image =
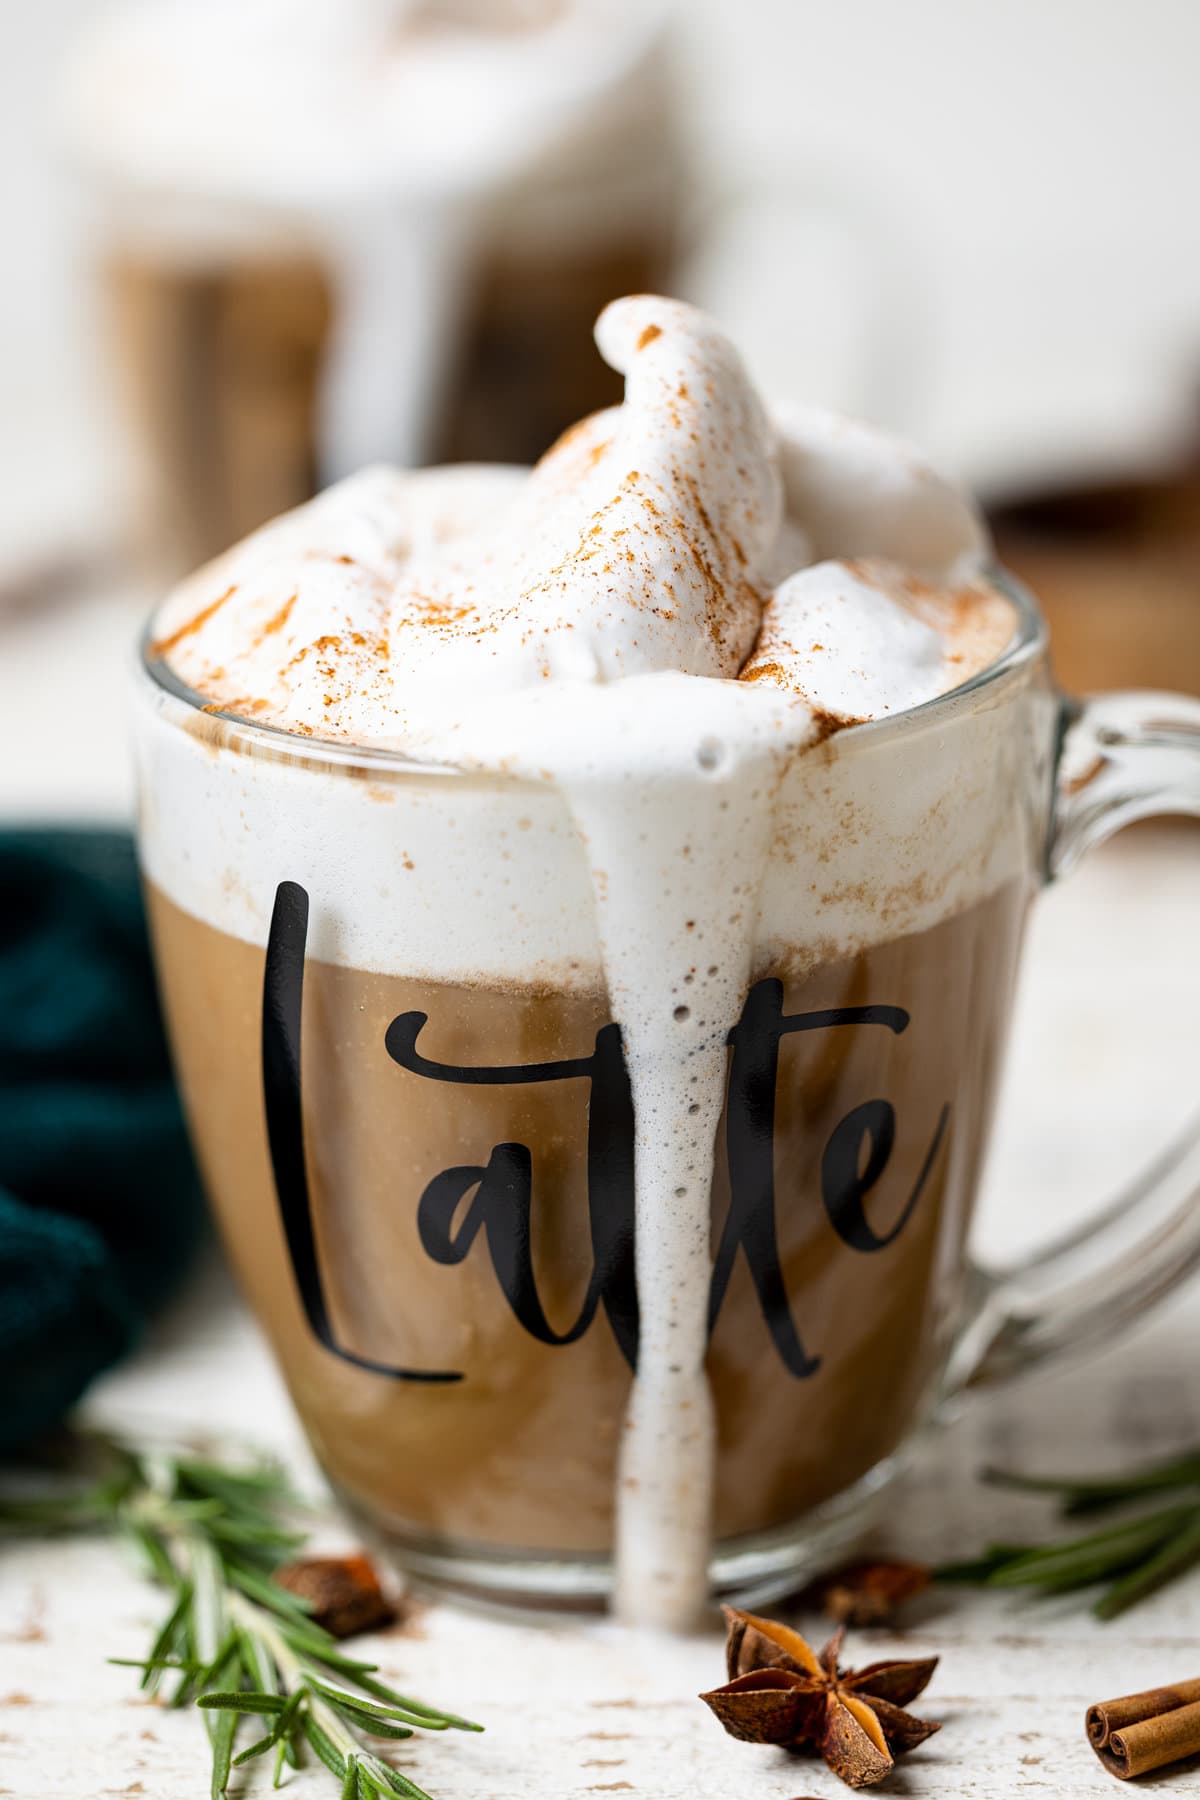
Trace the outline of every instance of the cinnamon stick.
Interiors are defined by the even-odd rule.
[[[1095,1705],[1088,1709],[1086,1724],[1089,1740],[1103,1764],[1120,1779],[1132,1779],[1200,1752],[1200,1678],[1160,1687]]]

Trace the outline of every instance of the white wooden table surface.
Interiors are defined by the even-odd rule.
[[[1184,831],[1122,840],[1044,901],[1033,936],[1000,1137],[979,1224],[981,1250],[997,1258],[1075,1221],[1196,1103],[1200,964],[1195,952],[1200,835]],[[607,1624],[536,1626],[496,1622],[437,1605],[403,1630],[365,1641],[389,1677],[488,1723],[485,1737],[446,1736],[406,1747],[407,1767],[440,1800],[569,1800],[600,1793],[666,1800],[785,1800],[846,1792],[821,1766],[729,1740],[694,1696],[722,1678],[719,1632],[678,1643],[626,1634]],[[1083,1739],[1082,1716],[1088,1702],[1200,1672],[1200,1573],[1108,1628],[1095,1625],[1077,1599],[1046,1603],[952,1589],[914,1605],[901,1632],[859,1634],[853,1659],[940,1652],[944,1660],[918,1710],[945,1723],[941,1734],[904,1763],[884,1791],[911,1796],[1095,1795],[1111,1785]],[[208,1794],[204,1733],[195,1713],[171,1713],[136,1696],[132,1672],[108,1666],[106,1656],[142,1654],[160,1599],[104,1542],[55,1542],[0,1550],[0,1794],[24,1800],[85,1800],[112,1795],[188,1800]],[[1050,1521],[1042,1503],[980,1487],[975,1473],[984,1460],[1082,1472],[1200,1440],[1200,1305],[1193,1289],[1124,1343],[1082,1365],[978,1402],[954,1429],[928,1444],[894,1505],[888,1547],[934,1558],[974,1551],[989,1535],[1033,1536]],[[94,1411],[122,1426],[232,1432],[304,1462],[304,1448],[267,1354],[214,1255],[135,1360],[97,1387]],[[116,604],[79,625],[71,690],[100,745],[81,760],[81,741],[19,681],[0,738],[0,814],[123,812],[127,801],[112,695],[127,608]],[[45,633],[29,622],[11,634],[8,670],[38,670]],[[296,1800],[333,1791],[321,1769],[292,1779]],[[1186,1773],[1141,1784],[1150,1792],[1196,1792],[1200,1776]],[[269,1791],[260,1773],[241,1792]]]

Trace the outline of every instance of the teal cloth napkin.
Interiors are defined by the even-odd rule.
[[[15,1447],[58,1422],[93,1377],[132,1348],[149,1313],[168,1295],[187,1263],[203,1218],[200,1192],[168,1059],[152,969],[132,841],[124,834],[90,830],[0,831],[0,1449]]]

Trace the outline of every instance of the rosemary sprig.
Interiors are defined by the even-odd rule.
[[[211,1800],[223,1800],[233,1768],[274,1753],[274,1784],[309,1755],[324,1763],[341,1784],[341,1800],[430,1800],[425,1791],[372,1747],[371,1741],[400,1741],[426,1731],[482,1729],[467,1719],[404,1696],[380,1679],[376,1665],[354,1658],[312,1618],[308,1604],[273,1581],[271,1572],[305,1540],[287,1521],[298,1504],[279,1468],[265,1463],[243,1468],[96,1439],[93,1447],[107,1464],[98,1478],[60,1493],[0,1499],[0,1534],[109,1531],[131,1543],[148,1576],[168,1590],[169,1607],[143,1658],[109,1660],[141,1671],[141,1688],[152,1695],[171,1683],[168,1705],[197,1704],[211,1741]],[[236,1748],[239,1727],[251,1717],[263,1732],[243,1749]]]
[[[1124,1507],[1143,1507],[1118,1523],[1050,1544],[991,1544],[978,1558],[942,1566],[934,1572],[940,1581],[973,1583],[996,1587],[1032,1587],[1050,1595],[1105,1584],[1091,1608],[1102,1621],[1116,1617],[1200,1562],[1200,1448],[1129,1473],[1096,1479],[1033,1476],[990,1468],[982,1472],[988,1482],[1033,1494],[1057,1496],[1063,1518],[1081,1518]],[[1171,1504],[1144,1511],[1147,1502],[1167,1495],[1176,1496]]]

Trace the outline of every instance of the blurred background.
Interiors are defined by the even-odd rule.
[[[565,423],[616,395],[590,344],[590,319],[611,294],[656,285],[703,301],[737,333],[771,394],[830,403],[911,432],[990,504],[1003,554],[1039,588],[1055,625],[1060,672],[1071,685],[1200,685],[1200,224],[1191,198],[1200,162],[1200,11],[1188,0],[1015,0],[1001,9],[976,1],[686,0],[477,0],[45,0],[8,20],[0,76],[0,173],[8,247],[0,313],[0,645],[9,672],[0,801],[8,812],[124,813],[130,793],[112,694],[139,614],[163,583],[321,483],[368,459],[534,458]],[[89,720],[86,764],[66,721]]]

